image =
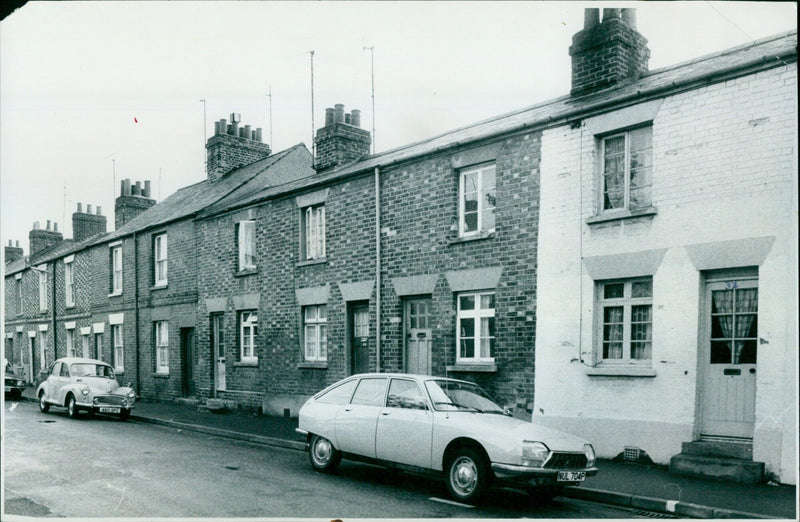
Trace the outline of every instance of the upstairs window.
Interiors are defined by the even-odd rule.
[[[476,235],[482,233],[491,233],[495,231],[496,181],[496,164],[491,164],[464,170],[460,172],[459,199],[459,236],[466,236]]]
[[[22,315],[24,310],[23,301],[22,282],[21,278],[16,280],[16,295],[17,315]]]
[[[238,270],[241,271],[256,268],[255,255],[255,221],[240,221],[236,226],[236,231],[238,247]]]
[[[598,349],[600,361],[614,363],[644,363],[650,361],[652,349],[652,278],[648,278],[599,282],[597,287],[599,322],[600,331],[597,336],[599,343]]]
[[[39,307],[40,311],[48,311],[48,275],[46,266],[38,269],[39,295]]]
[[[167,235],[166,233],[154,236],[153,241],[154,273],[154,286],[167,286]]]
[[[327,320],[326,305],[316,305],[303,307],[304,326],[305,361],[327,361]]]
[[[111,268],[111,295],[118,295],[122,293],[123,272],[122,265],[122,245],[118,245],[110,248]]]
[[[254,310],[250,311],[242,311],[240,314],[240,361],[244,363],[257,363],[256,346],[257,335],[258,317],[257,311]]]
[[[625,210],[631,211],[651,208],[652,174],[652,127],[648,126],[605,137],[602,141],[602,181],[603,185],[602,202],[602,212]]]
[[[64,266],[65,288],[65,306],[70,307],[75,306],[74,295],[74,267],[73,262],[65,262]]]
[[[484,293],[469,293],[459,294],[457,301],[458,326],[457,331],[457,362],[493,362],[493,356],[495,341],[495,294],[491,292]]]
[[[303,255],[304,259],[309,260],[320,259],[326,257],[326,217],[324,204],[315,206],[307,207],[303,210],[303,227],[304,235],[303,242],[304,250]]]

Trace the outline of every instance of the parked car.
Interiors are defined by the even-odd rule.
[[[98,360],[83,358],[67,357],[56,360],[48,372],[45,380],[38,386],[36,394],[41,412],[47,413],[51,406],[66,407],[70,417],[75,418],[81,410],[91,413],[117,414],[121,420],[127,420],[134,405],[136,396],[135,391],[128,386],[120,386],[116,380],[113,368],[107,363]]]
[[[457,501],[468,502],[477,499],[495,482],[523,488],[536,497],[548,498],[557,495],[563,486],[580,484],[588,476],[596,474],[594,449],[590,443],[578,437],[514,418],[478,386],[470,382],[446,378],[405,374],[362,374],[349,377],[330,386],[309,399],[300,409],[298,432],[306,435],[311,465],[318,471],[333,472],[343,458],[363,461],[400,469],[435,473],[444,477],[449,492]]]
[[[12,366],[5,360],[4,369],[4,392],[9,398],[16,399],[20,399],[25,388],[25,383],[24,378],[15,373]]]

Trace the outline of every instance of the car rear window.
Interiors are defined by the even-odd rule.
[[[333,404],[348,404],[358,381],[357,379],[353,379],[342,384],[321,395],[317,399],[318,402]]]
[[[351,403],[356,405],[383,406],[385,397],[387,378],[363,378],[360,382],[353,396]]]

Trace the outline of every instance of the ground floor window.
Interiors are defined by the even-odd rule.
[[[327,318],[325,305],[316,305],[303,307],[305,358],[306,361],[327,361]]]
[[[124,350],[122,330],[122,324],[111,325],[113,349],[113,359],[115,371],[119,373],[124,371]]]
[[[492,362],[495,342],[495,294],[491,292],[473,292],[459,294],[457,298],[457,362]]]
[[[72,357],[76,356],[75,347],[75,342],[74,329],[66,329],[66,352],[67,356]]]
[[[256,310],[250,311],[242,311],[240,314],[240,358],[241,362],[250,363],[257,363],[257,357],[255,349],[257,336],[258,315]]]
[[[597,336],[599,342],[598,348],[599,360],[606,362],[650,362],[652,346],[652,277],[636,279],[604,281],[597,284],[598,312],[601,314],[597,324],[601,330]]]
[[[169,374],[169,342],[168,321],[159,321],[155,323],[155,335],[156,357],[156,373]]]

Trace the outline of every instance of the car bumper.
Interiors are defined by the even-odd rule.
[[[125,410],[129,411],[133,409],[135,405],[131,404],[126,406],[107,404],[100,404],[86,403],[76,402],[76,406],[81,409],[90,410],[96,413],[118,413]],[[103,411],[108,410],[110,411]]]
[[[23,386],[5,385],[4,388],[4,392],[7,393],[20,394],[24,391],[25,387]]]
[[[535,485],[552,484],[559,484],[570,485],[572,482],[558,482],[557,478],[559,471],[584,472],[586,477],[596,475],[599,469],[595,467],[590,468],[576,469],[542,468],[534,468],[523,466],[498,463],[492,463],[491,467],[495,477],[499,479],[510,480],[518,482],[530,482]]]

